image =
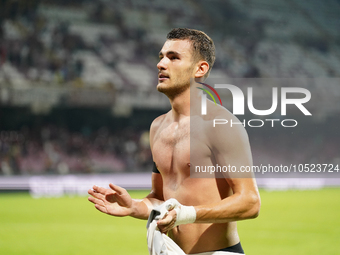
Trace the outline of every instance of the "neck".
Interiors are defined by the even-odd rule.
[[[170,102],[172,109],[172,114],[175,120],[179,120],[181,117],[185,117],[190,115],[190,89],[189,87],[181,93],[173,97],[169,97]]]

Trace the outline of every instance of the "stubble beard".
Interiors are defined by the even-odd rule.
[[[172,99],[186,91],[186,90],[190,88],[190,78],[189,76],[187,80],[183,79],[178,79],[178,78],[171,81],[172,84],[168,85],[162,84],[162,83],[157,86],[157,90],[162,93],[163,93],[170,99]],[[187,74],[192,72],[193,65],[186,70],[182,72],[184,73],[178,76],[178,77],[182,77]]]
[[[186,90],[190,88],[190,81],[186,83],[176,83],[176,81],[175,80],[174,85],[166,86],[162,86],[162,84],[158,85],[157,88],[158,91],[164,94],[169,98],[172,99],[186,91]]]

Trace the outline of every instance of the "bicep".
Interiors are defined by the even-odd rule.
[[[234,194],[248,193],[248,192],[257,194],[257,185],[251,170],[252,166],[252,155],[248,137],[246,130],[242,127],[238,126],[217,130],[215,137],[212,137],[213,144],[212,145],[213,151],[217,164],[221,166],[228,166],[228,172],[222,173],[231,188]]]
[[[210,138],[211,146],[214,157],[216,161],[219,166],[226,166],[227,171],[223,173],[226,178],[252,178],[253,176],[250,170],[252,166],[252,155],[249,142],[248,136],[244,128],[237,126],[238,127],[219,128]]]
[[[152,187],[151,191],[143,200],[148,209],[148,211],[146,217],[146,219],[149,215],[152,209],[160,205],[164,202],[163,195],[163,183],[162,179],[161,174],[156,173],[152,173]]]
[[[154,198],[162,201],[164,200],[163,195],[163,183],[162,176],[159,172],[157,168],[155,162],[153,167],[152,174],[152,189],[150,193],[147,197],[148,198]],[[153,151],[153,145],[155,136],[158,129],[165,116],[166,115],[161,115],[152,122],[150,129],[150,147],[152,153]]]
[[[146,197],[149,198],[153,198],[164,201],[163,194],[163,182],[162,177],[160,173],[154,173],[153,171],[151,179],[152,181],[152,188],[150,194]]]

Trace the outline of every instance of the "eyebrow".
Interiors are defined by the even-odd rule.
[[[164,54],[166,55],[172,55],[170,54],[177,55],[182,55],[178,52],[174,51],[169,51]],[[160,50],[159,55],[160,56],[164,56],[164,55]]]

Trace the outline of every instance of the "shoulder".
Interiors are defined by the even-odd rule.
[[[211,144],[211,148],[217,146],[222,143],[224,146],[228,146],[228,145],[233,147],[237,144],[243,144],[247,145],[249,142],[248,135],[244,126],[243,125],[243,121],[239,120],[238,118],[225,108],[221,106],[213,104],[210,107],[211,111],[208,117],[209,120],[206,122],[205,129],[209,143]]]
[[[171,111],[168,111],[170,112],[161,115],[152,121],[150,128],[150,143],[152,147],[153,140],[155,136],[159,130],[162,125],[162,124],[166,119],[168,115],[169,115]]]
[[[163,114],[159,116],[155,119],[153,121],[151,124],[150,129],[150,133],[155,133],[159,128],[166,118],[169,113],[170,112]]]

